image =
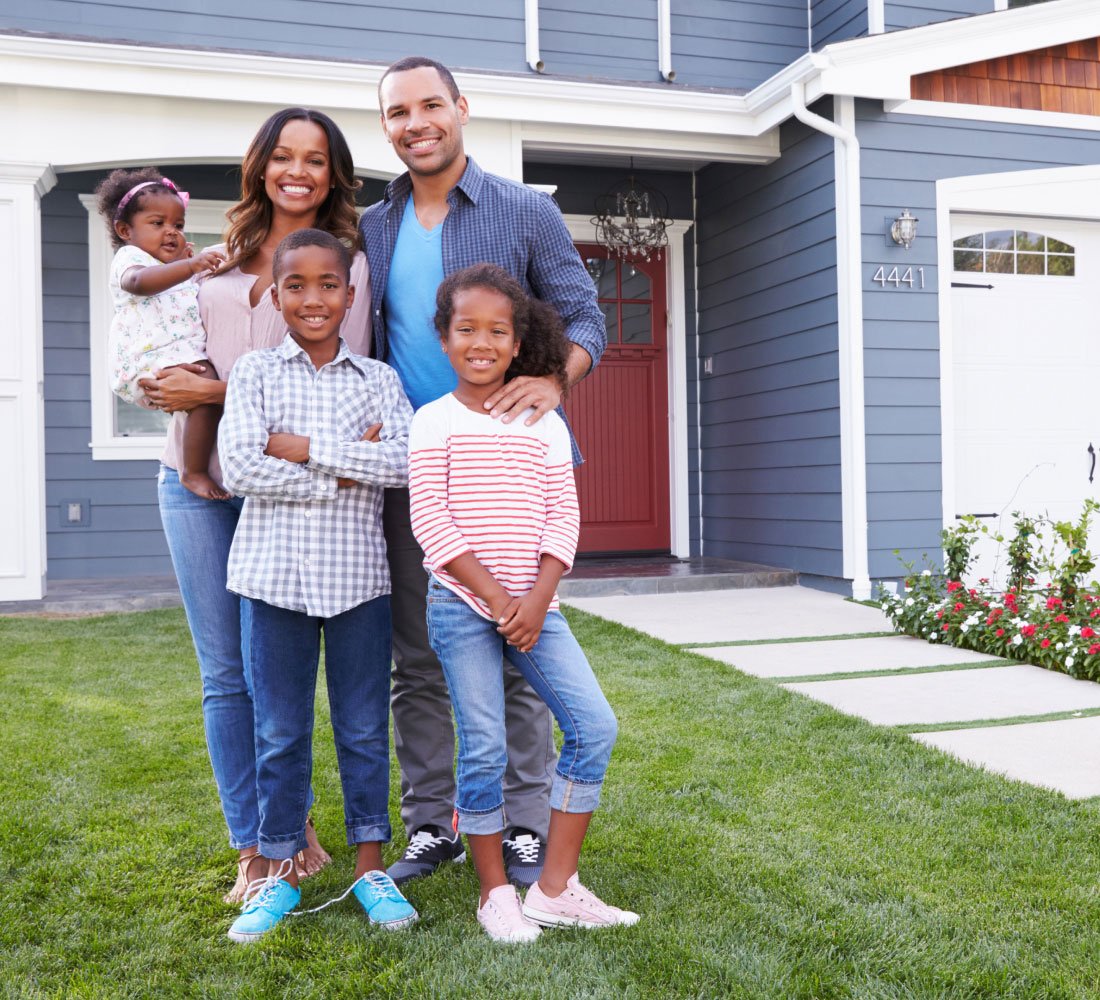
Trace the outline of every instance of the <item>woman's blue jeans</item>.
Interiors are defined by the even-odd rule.
[[[244,602],[251,610],[250,674],[256,711],[256,749],[260,853],[271,859],[288,859],[305,846],[306,819],[310,802],[315,693],[322,632],[325,640],[325,672],[332,725],[343,792],[348,845],[391,839],[388,811],[389,785],[389,704],[391,648],[390,597],[385,594],[332,617],[320,618],[246,598]]]
[[[492,622],[478,615],[459,597],[432,577],[428,588],[427,615],[430,642],[443,667],[452,702],[458,736],[457,795],[458,831],[470,834],[492,834],[505,830],[502,783],[507,761],[503,683],[503,658],[512,662],[553,714],[565,738],[551,788],[550,807],[569,813],[594,812],[617,734],[617,722],[584,654],[560,612],[548,612],[537,644],[526,654],[507,644]]]
[[[250,631],[245,604],[226,588],[227,559],[243,501],[240,497],[227,501],[205,500],[182,487],[176,470],[162,466],[158,480],[158,495],[161,517],[200,669],[204,723],[209,754],[232,847],[239,850],[258,844],[259,816],[257,801],[253,704],[242,654],[242,636],[246,642]]]

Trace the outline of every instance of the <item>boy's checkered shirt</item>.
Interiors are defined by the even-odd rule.
[[[412,412],[395,372],[386,365],[351,353],[342,339],[336,359],[318,370],[289,334],[280,346],[246,354],[234,366],[228,384],[218,446],[226,488],[246,498],[229,557],[227,588],[237,594],[313,616],[330,617],[391,591],[381,519],[383,489],[407,484],[407,437]],[[310,437],[310,460],[305,464],[292,463],[263,454],[270,433],[298,434]],[[360,441],[363,434],[374,423],[382,423],[380,442]],[[338,478],[355,479],[360,485],[338,488]]]

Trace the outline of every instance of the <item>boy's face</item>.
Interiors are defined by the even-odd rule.
[[[328,247],[304,246],[288,252],[282,257],[280,274],[272,287],[273,303],[281,311],[292,336],[302,346],[336,340],[343,317],[354,300],[354,287],[350,285],[339,255]]]

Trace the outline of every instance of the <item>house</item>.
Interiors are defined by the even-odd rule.
[[[108,395],[104,373],[108,244],[88,199],[103,172],[118,165],[158,164],[193,195],[187,219],[198,241],[213,242],[236,192],[233,170],[260,121],[281,105],[316,106],[332,114],[348,135],[370,201],[401,168],[378,128],[375,87],[387,62],[415,51],[451,65],[472,108],[466,148],[490,171],[552,188],[600,291],[613,341],[601,367],[570,402],[590,460],[581,473],[589,551],[701,553],[796,569],[804,582],[862,597],[898,572],[896,557],[938,550],[939,531],[961,513],[995,514],[1021,504],[1071,510],[1093,490],[1095,321],[1100,312],[1100,3],[1090,0],[775,0],[539,0],[421,1],[415,13],[387,0],[248,2],[198,14],[130,3],[2,0],[0,13],[0,285],[8,313],[0,337],[0,600],[39,599],[48,580],[127,577],[171,571],[154,497],[159,427]],[[594,199],[631,175],[669,198],[669,245],[658,260],[617,262],[594,245]],[[915,216],[915,238],[893,223]]]

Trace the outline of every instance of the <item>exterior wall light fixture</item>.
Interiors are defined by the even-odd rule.
[[[890,236],[894,243],[908,250],[917,236],[917,224],[919,219],[911,215],[908,209],[904,209],[901,214],[894,219],[890,226]]]

